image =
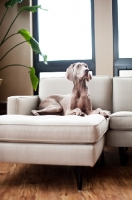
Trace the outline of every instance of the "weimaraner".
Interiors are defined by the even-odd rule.
[[[109,117],[109,112],[105,111],[101,110],[103,109],[97,108],[96,110],[92,110],[92,106],[89,91],[88,93],[88,88],[86,85],[86,81],[90,81],[92,78],[91,74],[89,73],[89,69],[87,65],[84,63],[77,62],[79,63],[76,63],[72,64],[67,68],[66,73],[67,78],[71,81],[73,81],[73,85],[72,94],[66,95],[53,95],[48,97],[40,103],[39,108],[39,110],[32,110],[33,115],[40,115],[53,114],[70,115],[74,115],[83,116],[91,114],[100,114],[104,116],[105,117]]]

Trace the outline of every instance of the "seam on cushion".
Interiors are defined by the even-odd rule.
[[[128,115],[130,116],[115,116],[111,117],[111,119],[114,118],[119,118],[123,117],[127,118],[130,117],[128,118],[132,117],[132,115]]]
[[[107,122],[105,122],[109,124],[106,125],[108,125],[108,128],[105,130],[104,131],[100,136],[97,141],[96,139],[96,142],[98,142],[108,130],[109,129],[109,125],[110,125],[110,119],[106,119],[103,120],[103,121],[106,120]],[[109,120],[109,122],[107,121],[108,120]],[[102,122],[101,120],[101,122],[99,124]]]
[[[21,139],[17,139],[11,138],[13,139],[7,138],[0,138],[0,142],[9,142],[22,143],[20,142],[27,143],[39,143],[46,144],[44,143],[51,144],[92,144],[96,143],[96,141],[94,142],[87,142],[85,141],[86,142],[83,141],[79,142],[78,140],[74,141],[67,140],[63,141],[65,140],[33,140],[25,139],[27,140]]]
[[[19,101],[19,98],[16,98],[16,114],[18,114]]]
[[[117,117],[128,117],[132,116],[132,111],[119,111],[117,112],[115,112],[111,114],[110,118]],[[123,112],[124,112],[126,113],[124,114]],[[122,112],[122,116],[121,114]]]
[[[99,140],[94,141],[97,142],[104,136],[104,135],[107,131],[108,129],[105,131],[104,131],[98,139]]]
[[[107,120],[105,118],[97,124],[95,125],[89,125],[79,124],[81,125],[73,124],[75,125],[71,124],[72,125],[66,124],[53,124],[55,125],[49,124],[32,124],[34,123],[31,124],[27,123],[29,124],[21,123],[10,123],[12,124],[6,123],[0,123],[0,125],[20,125],[25,126],[23,125],[30,126],[66,126],[73,127],[71,126],[75,127],[73,126],[80,127],[80,126],[87,127],[94,127],[98,126],[105,120]]]
[[[121,129],[115,128],[110,128],[110,130],[123,131],[132,131],[132,128],[126,128],[128,129],[124,128],[119,128]]]
[[[26,124],[22,123],[24,124],[20,123],[16,124],[12,123],[10,124],[6,123],[8,124],[2,123],[0,123],[0,125],[13,126],[35,126],[33,127],[38,126],[57,126],[55,127],[59,126],[63,126],[76,127],[74,126],[79,127],[86,127],[84,128],[89,127],[95,127],[99,126],[100,123],[96,125],[84,125],[83,124],[81,125],[82,124],[78,125],[74,124],[76,125],[62,124],[64,125],[60,124],[56,124],[58,125],[54,124],[53,125],[51,124]]]
[[[86,145],[89,144],[94,144],[98,142],[100,140],[97,140],[93,142],[88,142],[84,141],[86,142],[83,141],[79,142],[78,140],[74,141],[67,140],[63,141],[65,140],[33,140],[25,139],[27,140],[21,139],[17,139],[11,138],[13,139],[7,138],[0,138],[0,142],[7,142],[11,143],[9,142],[22,143],[32,143],[36,144],[34,143],[50,144],[83,144],[81,145],[86,144]],[[102,137],[100,139],[104,136],[103,134]]]
[[[67,143],[63,141],[58,142],[58,143],[53,141],[52,143],[52,141],[48,142],[43,141],[45,142],[43,142],[39,141],[41,142],[34,140],[36,141],[27,141],[25,142],[21,140],[21,141],[16,140],[18,141],[12,140],[13,141],[9,140],[6,140],[4,139],[0,141],[1,142],[12,143],[14,143],[18,144],[16,143],[30,144],[48,144],[61,145],[61,144],[66,145],[70,145],[68,144],[73,145],[71,144],[76,145],[92,145],[97,143],[95,142],[85,142],[79,143],[78,140],[75,144],[75,142],[71,142],[70,144],[69,140]]]

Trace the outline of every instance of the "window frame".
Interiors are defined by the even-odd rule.
[[[114,60],[113,58],[114,62],[114,76],[119,76],[119,74],[120,70],[131,70],[132,68],[132,58],[119,58],[119,52],[118,37],[118,0],[112,0],[112,8],[113,24],[113,52]]]
[[[94,24],[94,0],[91,0],[91,22],[92,28],[91,26],[92,44],[92,59],[86,60],[70,60],[52,61],[48,61],[48,65],[44,64],[44,62],[43,61],[39,61],[39,55],[33,53],[33,64],[36,71],[36,74],[39,79],[39,73],[42,72],[62,72],[66,71],[67,67],[71,64],[77,62],[86,62],[84,63],[88,64],[90,71],[92,71],[93,76],[94,75],[96,74],[95,65],[95,41]],[[38,41],[39,41],[38,26],[38,13],[36,12],[37,13],[33,13],[33,37]],[[36,0],[32,0],[32,5],[37,5],[38,3],[38,1]]]

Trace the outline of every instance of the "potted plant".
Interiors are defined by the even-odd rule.
[[[14,46],[10,49],[1,57],[1,54],[0,57],[0,62],[5,58],[7,54],[19,45],[21,45],[26,42],[30,45],[32,49],[36,54],[40,54],[43,58],[44,62],[47,63],[47,56],[42,53],[40,49],[39,44],[30,34],[26,29],[22,29],[18,30],[19,31],[10,35],[9,34],[11,28],[14,23],[19,15],[23,12],[25,11],[32,12],[32,13],[37,12],[37,8],[42,9],[41,7],[41,5],[37,5],[35,6],[25,6],[21,8],[18,12],[16,16],[13,20],[3,38],[0,42],[0,49],[4,43],[9,41],[8,40],[8,39],[15,36],[15,35],[20,34],[24,39],[24,41],[19,43],[18,44]],[[36,90],[38,85],[38,79],[36,75],[35,74],[35,69],[32,67],[21,64],[15,64],[9,63],[9,65],[3,66],[2,67],[0,63],[0,71],[3,70],[8,67],[15,66],[25,67],[29,69],[29,72],[32,85],[33,89]],[[9,9],[13,7],[16,3],[20,3],[24,0],[9,0],[4,4],[5,6],[5,12],[1,20],[0,21],[0,26],[4,23],[4,19]],[[1,83],[1,78],[0,80],[0,85]],[[47,10],[45,9],[43,9],[43,10]]]

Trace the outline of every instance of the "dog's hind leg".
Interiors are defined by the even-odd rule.
[[[57,114],[62,112],[63,110],[62,106],[58,103],[54,104],[56,105],[50,105],[42,109],[38,110],[33,110],[31,111],[33,115],[37,116],[38,115],[54,114]]]

